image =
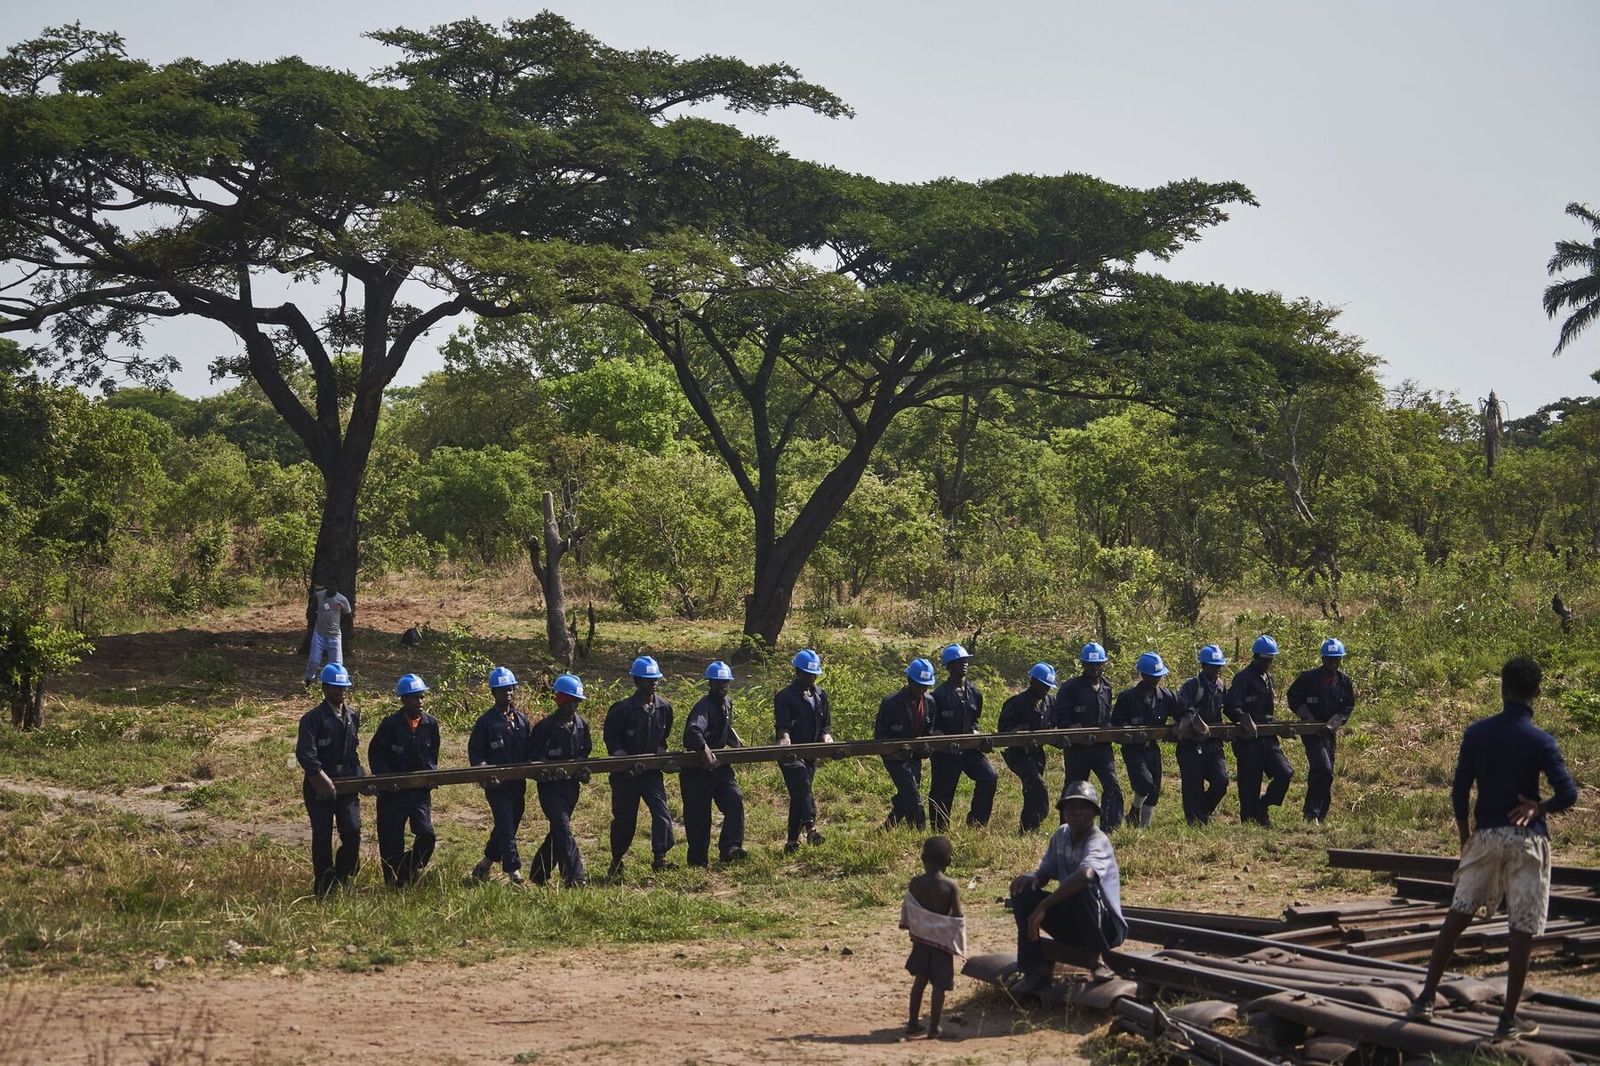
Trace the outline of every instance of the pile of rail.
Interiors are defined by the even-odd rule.
[[[1153,727],[1076,728],[988,734],[932,735],[902,740],[860,740],[718,749],[715,754],[720,763],[735,764],[805,760],[833,760],[874,756],[895,757],[976,750],[987,751],[1010,746],[1066,746],[1111,743],[1171,742],[1177,739],[1173,726]],[[424,788],[499,780],[530,779],[542,781],[564,780],[590,773],[622,773],[658,770],[671,771],[702,766],[698,753],[681,751],[642,756],[632,755],[444,769],[430,771],[336,779],[333,783],[340,794]],[[1316,722],[1290,721],[1258,724],[1258,736],[1299,736],[1329,732],[1327,724]],[[1226,725],[1212,728],[1210,736],[1220,740],[1233,738],[1240,727]]]
[[[1504,981],[1451,974],[1441,986],[1433,1021],[1409,1021],[1403,1013],[1420,991],[1425,961],[1443,917],[1454,858],[1342,851],[1329,853],[1333,866],[1391,872],[1398,877],[1395,897],[1327,905],[1290,906],[1281,919],[1128,907],[1129,943],[1106,958],[1115,979],[1058,986],[1071,1005],[1114,1013],[1116,1029],[1145,1037],[1176,1059],[1243,1066],[1288,1062],[1314,1064],[1487,1054],[1547,1066],[1576,1061],[1600,1061],[1600,1001],[1537,991],[1524,995],[1518,1016],[1539,1023],[1537,1036],[1514,1043],[1493,1041]],[[1535,951],[1591,957],[1600,924],[1600,870],[1557,866],[1549,932],[1535,941]],[[1457,954],[1491,962],[1504,954],[1508,934],[1503,920],[1469,926]],[[1012,955],[973,958],[964,973],[1000,983],[1015,964]],[[1158,951],[1135,950],[1135,943],[1159,945]]]

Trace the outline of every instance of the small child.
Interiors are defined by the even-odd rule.
[[[943,873],[952,862],[952,844],[946,836],[934,836],[925,841],[921,857],[926,871],[910,881],[903,901],[900,927],[908,930],[914,945],[904,967],[914,978],[910,996],[907,1036],[923,1032],[919,1017],[924,990],[931,983],[933,987],[927,1038],[939,1039],[944,993],[953,988],[954,958],[965,955],[965,926],[957,883]]]

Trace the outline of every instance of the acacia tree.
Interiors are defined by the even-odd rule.
[[[715,174],[718,154],[745,140],[733,129],[680,115],[683,108],[708,101],[738,111],[797,105],[829,115],[846,113],[841,102],[782,65],[753,66],[716,56],[684,61],[657,51],[615,51],[549,13],[496,28],[472,19],[421,32],[398,30],[372,35],[400,52],[398,63],[366,78],[289,58],[267,63],[179,61],[159,67],[127,57],[120,37],[71,26],[10,48],[0,68],[0,246],[13,273],[0,293],[0,331],[50,330],[57,372],[93,384],[113,372],[142,381],[161,381],[177,361],[144,350],[142,329],[151,319],[192,318],[214,321],[232,333],[244,354],[215,362],[213,372],[246,374],[257,383],[321,472],[326,490],[311,577],[354,594],[357,563],[356,503],[387,388],[422,335],[453,316],[546,315],[570,300],[614,299],[636,281],[632,252],[701,214],[685,184]],[[297,369],[314,383],[306,394],[291,387]],[[340,351],[353,351],[350,375],[340,374]]]
[[[673,365],[691,407],[732,472],[755,521],[755,560],[743,631],[751,643],[775,644],[787,616],[796,580],[898,415],[941,400],[1005,387],[1075,399],[1130,398],[1157,403],[1216,391],[1162,383],[1185,337],[1138,336],[1125,310],[1119,320],[1104,309],[1137,298],[1143,277],[1128,270],[1139,256],[1165,258],[1251,196],[1241,185],[1182,181],[1144,191],[1081,176],[1012,176],[976,184],[946,179],[916,186],[883,184],[767,155],[753,158],[720,191],[729,203],[716,244],[684,248],[680,270],[654,273],[650,300],[627,305]],[[805,479],[816,486],[791,512],[783,509],[782,458],[807,435],[829,438],[842,449],[836,462]]]

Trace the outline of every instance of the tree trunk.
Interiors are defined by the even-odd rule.
[[[362,449],[359,467],[345,461],[350,449],[347,442],[335,463],[332,475],[324,474],[325,492],[307,598],[307,636],[316,616],[317,588],[333,583],[350,602],[353,610],[357,601],[358,539],[357,512],[359,492],[366,465],[366,449]],[[354,620],[347,616],[342,623],[345,652],[349,651]]]
[[[32,697],[24,716],[23,729],[42,729],[44,718],[44,702],[46,690],[46,678],[42,675],[35,680],[33,687]]]
[[[564,588],[560,570],[562,559],[586,530],[583,526],[576,527],[567,537],[562,537],[555,509],[553,492],[545,491],[542,496],[544,519],[543,541],[545,561],[540,565],[535,541],[531,537],[529,546],[535,573],[544,595],[547,627],[547,641],[551,655],[564,666],[571,667],[574,654],[574,638],[567,625]]]
[[[795,587],[804,566],[857,486],[869,459],[888,422],[887,417],[881,423],[867,427],[845,458],[824,477],[783,535],[772,540],[762,536],[762,531],[775,531],[776,491],[763,497],[754,517],[757,536],[752,593],[745,599],[744,644],[738,655],[746,660],[759,648],[775,648],[787,619]],[[774,459],[772,473],[763,472],[763,481],[776,474]]]

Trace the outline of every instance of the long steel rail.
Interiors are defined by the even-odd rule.
[[[1141,728],[1078,728],[995,734],[932,735],[904,740],[866,740],[716,749],[716,760],[722,764],[832,760],[874,756],[905,757],[1019,746],[1061,747],[1105,743],[1142,743],[1177,740],[1173,726]],[[670,771],[703,766],[699,752],[680,751],[642,756],[613,756],[574,760],[546,761],[334,779],[334,786],[340,794],[432,788],[449,785],[528,779],[539,781],[569,780],[584,773],[633,773],[655,770]],[[1299,721],[1258,723],[1257,735],[1279,737],[1327,733],[1327,724]],[[1238,725],[1214,726],[1208,739],[1238,739]]]

